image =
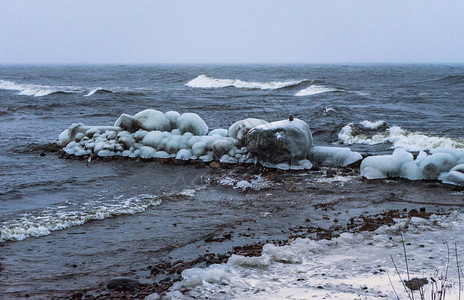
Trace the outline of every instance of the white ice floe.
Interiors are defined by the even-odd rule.
[[[315,95],[323,93],[339,91],[342,91],[334,88],[331,88],[319,85],[312,85],[302,90],[301,90],[294,95],[297,96],[308,96]]]
[[[437,277],[436,270],[444,274],[448,259],[452,260],[448,271],[447,296],[451,299],[457,299],[458,287],[458,278],[453,255],[450,259],[445,241],[453,248],[456,241],[458,249],[462,249],[464,241],[461,233],[464,228],[464,216],[460,213],[455,212],[447,216],[432,215],[429,220],[420,218],[396,219],[394,224],[390,226],[385,225],[373,232],[351,233],[343,233],[337,239],[317,241],[299,238],[286,246],[264,245],[261,257],[248,257],[233,255],[226,264],[217,264],[204,268],[188,269],[182,272],[182,280],[174,285],[166,295],[166,299],[353,299],[397,299],[395,293],[402,299],[409,299],[398,277],[391,259],[393,258],[403,279],[407,278],[403,252],[402,237],[405,240],[409,265],[410,278]],[[427,284],[425,288],[428,294],[431,285]]]
[[[205,75],[200,75],[194,79],[193,79],[186,84],[187,86],[195,88],[219,88],[230,87],[252,89],[273,90],[291,86],[298,85],[304,81],[294,81],[272,82],[248,82],[236,79],[221,79],[212,77]]]
[[[366,144],[371,145],[385,143],[392,143],[393,148],[403,148],[410,151],[430,150],[438,148],[453,148],[455,149],[464,148],[464,139],[458,139],[428,135],[424,133],[407,131],[398,126],[394,126],[388,127],[384,121],[377,121],[373,122],[369,121],[363,121],[357,124],[351,123],[343,127],[338,134],[339,140],[345,144]]]

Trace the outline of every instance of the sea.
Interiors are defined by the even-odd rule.
[[[225,170],[212,173],[209,169],[134,160],[96,161],[60,159],[54,148],[59,134],[73,123],[89,125],[112,125],[123,112],[131,115],[148,108],[163,111],[193,112],[201,116],[210,129],[225,128],[244,118],[259,118],[270,122],[285,119],[291,115],[306,122],[311,129],[314,145],[349,148],[364,155],[388,154],[401,147],[414,152],[442,147],[464,149],[464,65],[404,64],[328,65],[4,65],[0,66],[0,203],[0,292],[6,299],[30,296],[47,298],[58,293],[102,285],[112,276],[129,275],[150,283],[146,266],[168,258],[194,257],[198,251],[211,247],[203,242],[206,235],[222,233],[229,228],[255,227],[257,239],[277,238],[283,228],[309,212],[297,206],[281,205],[293,200],[286,190],[273,192],[272,198],[265,201],[260,198],[270,197],[267,192],[253,191],[249,195],[241,190],[213,184],[216,177],[226,176]],[[448,204],[460,204],[464,196],[454,191],[424,183],[377,183],[372,186],[357,177],[351,187],[342,186],[351,197],[363,198],[359,191],[365,188],[367,202],[399,190],[403,191],[403,198],[393,202],[401,206],[415,201],[436,204],[437,197]],[[287,212],[270,222],[269,215],[282,210]],[[230,242],[244,243],[254,240],[241,237]],[[314,197],[327,197],[328,192],[320,193],[313,189]],[[218,244],[215,251],[225,250],[232,245],[222,246]],[[340,198],[335,190],[330,196]]]

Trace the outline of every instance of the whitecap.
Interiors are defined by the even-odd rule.
[[[230,87],[250,89],[273,90],[288,87],[294,86],[304,82],[304,80],[296,81],[286,81],[264,82],[250,82],[244,81],[237,79],[224,79],[216,78],[205,75],[200,75],[195,78],[187,83],[186,86],[197,88],[221,88]]]
[[[309,96],[323,93],[330,92],[341,91],[341,90],[333,88],[326,87],[321,85],[313,85],[301,90],[294,95],[297,96]]]
[[[68,86],[50,86],[46,85],[26,84],[20,84],[13,82],[4,80],[0,80],[0,89],[6,90],[19,91],[19,95],[29,96],[40,97],[48,95],[55,93],[78,93],[82,91],[82,89],[78,87]]]

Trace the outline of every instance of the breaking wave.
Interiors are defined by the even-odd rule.
[[[10,240],[15,241],[23,240],[29,237],[35,237],[48,235],[53,231],[61,230],[80,225],[95,220],[100,220],[117,216],[134,214],[142,212],[151,207],[158,206],[162,203],[163,197],[147,194],[142,194],[125,200],[118,197],[104,203],[97,201],[90,201],[83,204],[76,204],[68,203],[61,205],[54,209],[48,209],[34,213],[26,213],[13,220],[10,220],[0,223],[0,243]],[[206,187],[200,186],[193,189],[185,189],[166,196],[183,196],[192,197],[197,191]]]
[[[49,86],[45,85],[25,84],[19,84],[9,81],[4,80],[0,80],[0,89],[6,90],[19,91],[19,95],[31,96],[38,97],[44,96],[52,94],[57,94],[61,93],[68,94],[84,92],[82,88],[70,86]]]
[[[297,96],[307,96],[319,94],[329,92],[338,92],[343,91],[338,89],[326,87],[321,85],[313,85],[301,90],[294,95]]]
[[[194,88],[221,88],[230,87],[250,89],[273,90],[290,87],[293,87],[309,81],[304,80],[296,81],[287,81],[265,82],[250,82],[244,81],[237,79],[222,79],[211,77],[207,75],[200,75],[189,82],[185,85]]]
[[[91,96],[95,94],[104,93],[112,93],[112,91],[110,90],[99,87],[98,88],[92,89],[89,93],[84,96],[88,97]]]
[[[403,129],[398,126],[390,126],[383,120],[372,122],[366,120],[358,123],[350,123],[342,128],[338,134],[338,137],[341,142],[345,144],[364,144],[371,145],[385,143],[391,143],[394,148],[403,148],[409,151],[431,150],[438,148],[449,148],[460,149],[464,148],[464,139],[434,136],[419,132],[414,132]]]

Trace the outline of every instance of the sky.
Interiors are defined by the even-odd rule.
[[[394,0],[336,0],[311,0],[203,1],[176,0],[156,1],[85,0],[73,1],[29,0],[0,0],[0,64],[56,64],[121,63],[464,63],[464,1]]]

